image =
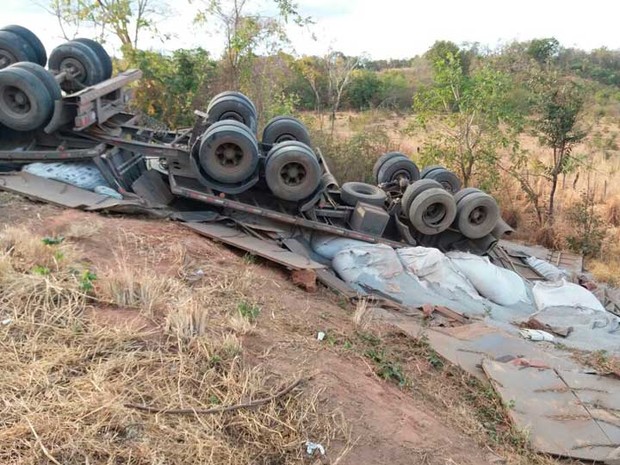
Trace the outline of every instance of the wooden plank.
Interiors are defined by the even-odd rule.
[[[184,226],[202,235],[246,251],[284,266],[291,269],[310,269],[317,270],[324,269],[325,266],[299,254],[291,252],[280,247],[277,243],[256,238],[236,229],[221,224],[213,223],[183,223]]]

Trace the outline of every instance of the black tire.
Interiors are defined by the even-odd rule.
[[[212,99],[208,106],[207,111],[209,121],[216,122],[226,120],[232,120],[237,121],[245,125],[255,133],[256,129],[257,113],[253,103],[245,95],[238,92],[226,92],[218,95]]]
[[[112,76],[113,70],[113,64],[110,56],[101,44],[91,39],[85,38],[78,38],[73,40],[74,42],[78,42],[88,46],[94,52],[95,52],[102,64],[104,69],[104,80],[108,79]]]
[[[68,92],[74,92],[86,87],[94,85],[105,80],[105,67],[96,52],[87,45],[83,43],[75,41],[69,41],[55,48],[50,54],[48,67],[55,73],[60,73],[65,71],[75,76],[75,78],[64,81],[60,86]]]
[[[437,167],[433,169],[422,175],[422,179],[432,179],[438,181],[442,185],[444,189],[453,194],[457,192],[461,189],[461,182],[456,174],[444,168],[440,167]]]
[[[412,226],[419,232],[426,235],[436,235],[448,229],[453,222],[456,216],[457,210],[456,204],[451,194],[440,187],[425,190],[417,195],[412,201],[408,212],[408,216]]]
[[[35,63],[27,62],[20,62],[13,65],[11,67],[25,69],[36,75],[45,86],[48,91],[53,102],[62,99],[62,94],[60,86],[51,73],[42,66]]]
[[[446,168],[440,165],[431,165],[424,168],[423,168],[420,175],[421,175],[421,179],[425,179],[429,173],[435,170],[440,169],[446,169]]]
[[[289,141],[272,147],[268,155],[265,171],[266,183],[273,194],[278,198],[289,201],[299,201],[312,195],[320,185],[321,177],[321,169],[315,154],[308,145],[297,141]]]
[[[467,187],[460,190],[455,194],[454,195],[455,200],[457,204],[465,197],[473,193],[477,193],[477,192],[481,193],[484,192],[479,189],[471,187]]]
[[[482,192],[473,192],[460,199],[457,205],[457,215],[454,224],[463,235],[471,239],[478,239],[490,234],[500,218],[500,212],[499,207],[494,198],[487,194]]]
[[[383,207],[387,197],[386,193],[378,187],[368,184],[360,182],[347,182],[341,186],[341,198],[344,203],[350,206],[355,206],[358,201],[374,205]]]
[[[29,131],[38,129],[43,126],[50,120],[53,110],[53,101],[45,85],[35,74],[28,70],[14,67],[10,67],[0,71],[0,123],[12,129],[19,131]]]
[[[491,233],[495,238],[500,239],[505,236],[509,236],[514,233],[514,229],[500,216],[499,220],[494,227]]]
[[[236,121],[226,120],[214,124],[203,134],[200,145],[199,154],[200,165],[208,175],[216,181],[227,184],[241,183],[251,177],[257,169],[259,158],[258,144],[255,135],[244,125]]]
[[[24,61],[33,62],[37,62],[37,57],[36,53],[28,41],[27,41],[20,36],[12,32],[0,30],[0,69],[5,68],[15,63]]]
[[[45,48],[42,43],[37,36],[33,32],[26,28],[18,25],[10,25],[1,28],[0,31],[7,31],[15,34],[26,40],[33,50],[36,56],[36,60],[35,62],[41,66],[45,66],[47,62],[47,54]]]
[[[381,184],[403,179],[408,181],[410,183],[420,179],[420,175],[418,167],[414,162],[407,158],[394,157],[384,162],[378,171],[377,178],[377,184]]]
[[[278,116],[269,121],[263,130],[262,137],[262,143],[270,145],[277,144],[288,141],[298,141],[311,147],[311,140],[309,132],[303,123],[297,119],[289,116]]]
[[[372,174],[373,178],[377,184],[379,184],[378,179],[378,173],[381,168],[385,162],[394,158],[401,157],[399,158],[409,159],[406,155],[400,152],[389,152],[380,156],[376,161],[373,167]]]
[[[410,184],[405,191],[402,197],[401,202],[401,209],[407,216],[412,200],[418,195],[422,192],[428,189],[433,188],[442,188],[441,184],[436,181],[429,179],[421,179]]]
[[[257,115],[257,110],[253,102],[249,97],[242,93],[237,91],[224,91],[214,96],[211,100],[209,105],[207,111],[211,106],[218,99],[230,96],[235,96],[245,100],[248,104],[254,111]]]

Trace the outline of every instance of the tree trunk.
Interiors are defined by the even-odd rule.
[[[554,205],[555,197],[558,181],[558,175],[554,173],[552,178],[552,182],[551,189],[549,197],[549,202],[547,214],[547,222],[549,226],[553,225],[554,219]]]

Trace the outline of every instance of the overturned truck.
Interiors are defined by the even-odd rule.
[[[48,57],[42,44],[32,32],[14,24],[0,29],[0,164],[4,172],[22,171],[22,185],[28,173],[42,173],[28,168],[45,162],[50,177],[72,182],[55,174],[54,166],[91,165],[105,181],[94,192],[159,211],[180,212],[179,219],[200,218],[187,212],[208,210],[230,218],[250,218],[253,223],[268,222],[304,232],[319,232],[398,247],[405,245],[421,245],[439,248],[444,251],[458,249],[484,255],[492,250],[500,237],[512,231],[501,219],[497,203],[491,196],[475,188],[462,188],[458,177],[441,166],[430,166],[420,171],[414,162],[401,152],[390,152],[379,157],[373,169],[375,185],[358,182],[338,184],[320,150],[313,147],[308,130],[299,120],[284,115],[270,120],[257,138],[257,111],[251,100],[240,92],[223,92],[213,98],[205,112],[197,111],[194,127],[173,131],[147,125],[141,115],[128,111],[132,86],[141,76],[140,70],[128,70],[112,76],[112,61],[102,46],[91,39],[75,39],[56,47]],[[29,190],[6,178],[1,182],[4,189],[32,195],[32,185]]]

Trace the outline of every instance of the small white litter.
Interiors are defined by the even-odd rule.
[[[324,446],[318,443],[310,442],[311,441],[306,441],[306,452],[309,456],[313,456],[315,452],[316,451],[318,451],[323,457],[325,454],[325,450]]]
[[[317,340],[319,341],[323,341],[325,339],[326,335],[326,333],[322,331],[319,331],[317,335]]]
[[[551,334],[545,331],[540,330],[528,329],[522,329],[518,332],[523,338],[528,339],[534,341],[539,341],[554,342],[556,338]]]

